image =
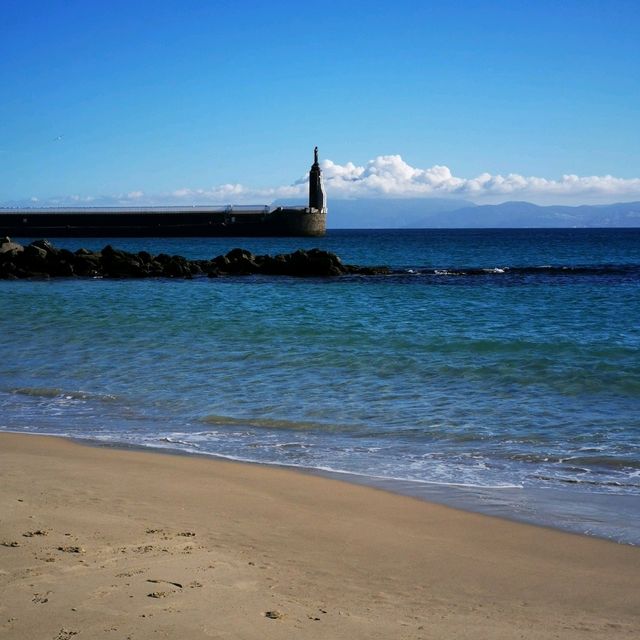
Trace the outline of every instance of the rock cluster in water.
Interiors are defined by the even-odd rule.
[[[366,275],[377,275],[391,273],[387,267],[362,267],[343,264],[337,255],[320,249],[300,250],[288,254],[268,255],[256,255],[246,250],[238,248],[209,260],[190,260],[178,255],[159,254],[154,256],[145,251],[132,253],[116,249],[109,245],[98,251],[92,251],[82,248],[74,252],[57,248],[47,240],[37,240],[26,246],[13,242],[8,237],[0,238],[0,279],[67,277],[146,278],[153,277],[187,278],[261,274],[306,277],[323,277],[353,274]]]

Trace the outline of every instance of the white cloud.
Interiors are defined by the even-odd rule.
[[[281,198],[302,198],[306,192],[306,176],[304,181],[300,180],[293,185],[274,188],[258,189],[252,189],[240,184],[225,184],[205,189],[180,188],[164,196],[160,196],[164,201],[198,203],[233,204],[242,204],[246,203],[257,204],[265,204]]]
[[[427,169],[415,168],[408,164],[399,155],[377,156],[362,167],[352,164],[338,165],[329,160],[323,163],[325,182],[330,197],[369,197],[382,196],[405,197],[458,197],[478,201],[498,201],[514,199],[527,199],[535,202],[554,200],[585,202],[618,199],[640,199],[640,178],[622,179],[610,175],[581,177],[574,175],[565,175],[558,179],[550,179],[532,176],[528,177],[513,173],[506,175],[484,173],[471,179],[455,176],[447,166],[435,165]]]
[[[511,173],[506,175],[484,173],[472,178],[456,177],[447,166],[437,165],[424,169],[411,166],[398,155],[380,155],[361,166],[351,162],[341,165],[327,159],[321,163],[329,201],[340,198],[423,197],[442,197],[461,198],[480,203],[494,203],[509,200],[526,200],[539,204],[590,204],[619,201],[640,200],[640,178],[618,178],[610,175],[598,176],[580,176],[569,174],[553,179]],[[278,200],[307,198],[307,174],[290,185],[256,190],[243,184],[224,184],[207,188],[179,188],[167,193],[149,194],[139,189],[125,194],[107,196],[70,196],[42,201],[43,206],[88,203],[94,206],[105,205],[238,204],[266,204]]]

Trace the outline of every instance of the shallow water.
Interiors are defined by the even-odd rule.
[[[396,272],[392,276],[309,279],[257,277],[184,280],[69,280],[0,282],[6,310],[0,321],[0,429],[65,434],[99,441],[177,449],[255,461],[354,474],[369,482],[463,506],[636,543],[640,534],[640,230],[413,230],[405,231],[332,231],[323,239],[226,239],[112,240],[116,247],[208,259],[238,245],[263,254],[317,246],[337,252],[346,263],[390,265]],[[110,240],[56,240],[57,246],[99,248]]]

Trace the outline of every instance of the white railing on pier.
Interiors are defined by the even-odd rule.
[[[127,206],[109,207],[38,207],[0,208],[0,214],[60,214],[71,213],[86,214],[153,213],[192,213],[196,212],[207,213],[268,213],[273,209],[268,205],[224,205],[220,206],[198,205],[182,206],[141,206],[131,207]]]
[[[174,214],[204,213],[217,214],[222,213],[227,215],[232,214],[240,216],[245,215],[264,215],[281,210],[294,211],[315,211],[304,205],[283,205],[275,207],[268,205],[234,205],[230,204],[218,206],[202,205],[174,206],[139,206],[131,207],[127,206],[107,207],[83,207],[79,206],[65,207],[26,207],[14,208],[0,207],[0,216],[4,214],[35,215],[44,214]]]

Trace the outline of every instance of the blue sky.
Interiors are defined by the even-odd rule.
[[[286,190],[308,170],[314,144],[319,145],[329,183],[334,177],[337,195],[452,195],[499,200],[607,201],[640,199],[640,1],[501,2],[312,2],[78,1],[0,0],[0,204],[37,198],[114,198],[259,200],[295,194],[301,187]],[[520,189],[510,173],[526,180]],[[583,182],[594,175],[605,182]]]

